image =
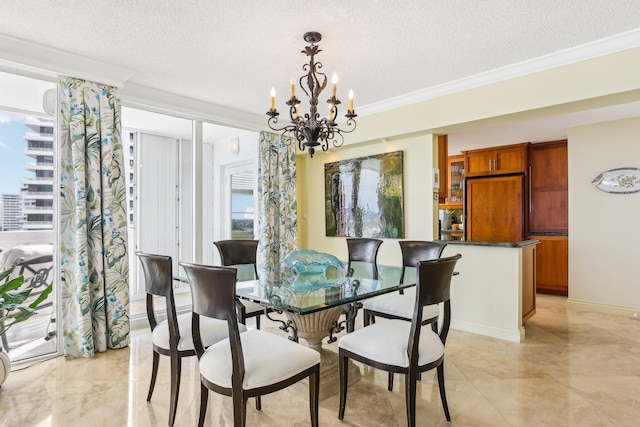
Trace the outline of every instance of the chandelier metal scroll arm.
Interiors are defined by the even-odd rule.
[[[277,119],[278,113],[275,107],[275,90],[272,91],[271,99],[272,105],[271,110],[266,114],[269,116],[268,125],[273,130],[295,138],[298,142],[298,150],[307,151],[312,158],[317,149],[328,152],[330,142],[335,147],[343,146],[344,140],[344,133],[349,133],[355,131],[356,123],[354,119],[356,115],[353,109],[353,93],[349,92],[349,107],[346,115],[347,119],[345,129],[340,128],[336,120],[338,118],[340,101],[336,96],[336,89],[337,79],[333,79],[333,89],[330,97],[327,101],[329,105],[329,118],[320,117],[318,110],[318,99],[327,85],[327,75],[321,71],[323,64],[315,59],[315,55],[321,52],[317,44],[322,38],[320,33],[314,32],[306,32],[303,39],[310,44],[301,51],[307,56],[308,62],[302,66],[304,73],[299,79],[299,86],[309,99],[309,112],[301,115],[298,109],[300,102],[295,96],[296,85],[291,80],[291,97],[288,102],[291,124],[280,127]]]
[[[294,132],[296,126],[289,125],[278,127],[276,126],[278,122],[277,115],[278,114],[270,116],[267,122],[270,129],[276,132],[282,132],[282,136],[285,136]],[[282,139],[281,137],[281,143],[285,146],[290,145],[290,140]]]

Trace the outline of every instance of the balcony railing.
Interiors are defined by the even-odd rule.
[[[23,196],[26,200],[27,199],[31,198],[31,196],[51,196],[46,198],[48,199],[53,196],[53,190],[47,192],[39,191],[32,191],[24,190]]]
[[[39,181],[37,182],[46,181],[53,182],[54,177],[29,177],[31,178],[26,178],[22,180],[23,183],[27,183],[30,181]]]
[[[37,244],[52,243],[54,238],[54,231],[25,231],[21,230],[19,231],[12,231],[0,232],[0,248],[6,249],[23,244]]]
[[[51,153],[53,156],[53,147],[49,148],[45,147],[26,147],[24,151],[25,155],[26,154],[29,152],[39,152],[37,153],[47,152]]]
[[[23,138],[26,140],[51,140],[53,137],[53,133],[47,133],[29,132],[25,132]]]
[[[22,210],[26,213],[28,213],[28,211],[36,210],[37,211],[53,211],[53,207],[51,206],[25,206]]]
[[[24,165],[25,170],[26,169],[38,167],[43,166],[43,167],[47,167],[52,169],[54,165],[53,162],[28,162],[24,163]]]

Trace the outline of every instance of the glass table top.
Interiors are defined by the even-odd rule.
[[[353,277],[336,277],[328,279],[319,275],[315,276],[307,274],[284,278],[277,284],[259,280],[238,281],[235,294],[239,297],[256,301],[278,309],[303,314],[307,314],[401,289],[415,286],[415,268],[406,268],[403,286],[399,284],[401,267],[378,265],[378,280],[370,279],[371,275],[366,276],[364,272],[355,271]]]

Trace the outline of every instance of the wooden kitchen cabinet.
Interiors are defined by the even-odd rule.
[[[529,235],[530,238],[539,240],[541,242],[536,247],[536,291],[543,293],[547,293],[568,296],[568,236],[562,236]]]
[[[522,173],[526,172],[528,164],[527,156],[529,143],[523,143],[511,145],[494,147],[483,149],[463,151],[464,157],[464,168],[466,177],[494,175],[517,173]]]
[[[536,277],[537,271],[536,267],[537,261],[537,252],[539,245],[532,245],[522,249],[522,303],[521,301],[522,324],[523,324],[536,313]]]
[[[544,143],[532,144],[529,148],[529,187],[530,191],[528,203],[529,217],[529,233],[567,233],[568,229],[568,173],[567,140],[562,140]]]
[[[441,209],[463,209],[464,181],[464,155],[457,155],[455,156],[449,156],[447,160],[446,175],[446,192],[445,203],[440,204]]]
[[[491,242],[518,242],[524,240],[525,225],[524,204],[524,174],[516,175],[470,178],[466,179],[466,239],[470,241]]]

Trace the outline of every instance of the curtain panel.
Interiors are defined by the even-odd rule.
[[[280,269],[285,256],[297,248],[297,211],[296,156],[295,149],[290,138],[267,132],[261,132],[259,136],[258,183],[258,204],[259,210],[258,235],[259,240],[258,255],[258,263],[260,267],[260,277],[267,280],[271,283],[278,283],[280,278]]]
[[[115,96],[115,88],[64,76],[59,82],[60,106],[60,136],[61,140],[60,159],[60,257],[63,343],[66,357],[93,357],[95,352],[125,347],[129,344],[129,273],[127,239],[126,193],[123,149],[121,143],[120,105]]]

